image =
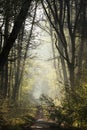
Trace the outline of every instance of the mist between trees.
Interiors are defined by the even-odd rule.
[[[65,120],[70,126],[83,127],[87,127],[87,4],[86,0],[41,0],[0,0],[0,106],[0,113],[3,118],[5,117],[6,119],[14,117],[14,118],[18,117],[23,114],[30,114],[32,108],[32,113],[31,115],[35,116],[37,102],[32,94],[34,90],[34,86],[37,86],[38,83],[42,86],[44,94],[48,94],[50,98],[43,96],[47,106],[53,102],[54,103],[53,107],[55,108],[55,114],[57,122],[60,121],[60,125]],[[38,72],[32,69],[36,67],[44,71]],[[45,60],[44,64],[41,66],[40,62],[35,62],[41,60]],[[45,56],[40,57],[42,48],[43,48],[42,55]],[[51,64],[51,68],[45,64]],[[47,50],[43,47],[47,45]],[[36,91],[38,96],[39,90]],[[15,111],[16,116],[12,113]],[[47,91],[46,90],[46,85],[48,86]],[[53,96],[52,98],[51,92],[53,92]],[[40,72],[41,77],[38,76]],[[42,83],[40,84],[40,77]],[[20,109],[20,115],[18,113]],[[50,118],[53,116],[49,116]]]

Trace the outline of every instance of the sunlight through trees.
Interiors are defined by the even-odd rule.
[[[30,123],[29,126],[35,121],[35,115],[37,115],[38,105],[43,105],[41,106],[48,115],[49,119],[53,120],[60,126],[65,124],[69,127],[74,127],[83,128],[87,127],[87,4],[86,0],[25,0],[0,0],[0,129],[3,130],[4,124],[16,124],[13,122],[17,122],[17,120],[16,118],[20,118],[18,121],[23,123],[23,129],[26,123]],[[44,102],[45,106],[40,103]],[[22,118],[25,117],[26,119]]]

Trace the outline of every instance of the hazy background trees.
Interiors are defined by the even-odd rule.
[[[48,63],[51,59],[54,66],[57,77],[55,78],[55,74],[51,76],[51,69],[50,72],[50,76],[47,77],[47,73],[44,73],[49,80],[53,78],[53,84],[49,82],[48,84],[54,88],[58,89],[59,85],[64,89],[61,89],[63,96],[61,105],[63,106],[65,112],[72,124],[76,121],[80,122],[84,125],[87,119],[86,113],[87,107],[87,78],[86,79],[87,71],[87,44],[86,46],[87,38],[87,2],[82,0],[76,0],[78,1],[70,0],[42,0],[37,1],[27,0],[20,1],[16,0],[1,0],[0,3],[0,103],[2,104],[7,100],[9,105],[13,104],[18,105],[18,100],[23,101],[23,97],[21,100],[21,96],[25,97],[22,92],[21,86],[23,87],[25,83],[24,79],[26,79],[26,71],[27,61],[35,57],[35,55],[32,55],[31,50],[36,48],[39,42],[35,41],[35,37],[38,37],[39,33],[36,34],[35,29],[36,26],[40,27],[45,32],[49,34],[50,38],[50,45],[52,48],[52,57],[48,59]],[[43,8],[44,12],[43,14],[43,10],[41,16],[37,17],[38,13],[38,8]],[[44,21],[41,25],[40,21]],[[35,61],[33,60],[32,66]],[[32,63],[28,62],[30,66],[30,64]],[[29,82],[31,82],[29,77]],[[57,80],[55,84],[55,79]],[[31,87],[33,85],[30,85],[30,89]],[[40,51],[40,47],[38,51]],[[29,73],[31,76],[30,72]],[[31,97],[32,99],[32,94]]]
[[[87,24],[86,26],[87,17],[86,13],[87,7],[87,2],[82,0],[74,1],[70,0],[70,1],[65,0],[57,1],[56,0],[52,1],[48,0],[44,1],[42,0],[42,5],[44,9],[44,11],[47,17],[50,24],[52,33],[51,33],[54,39],[54,41],[53,41],[58,51],[58,60],[54,60],[57,62],[56,66],[58,66],[59,60],[60,59],[60,61],[61,63],[64,82],[66,99],[65,104],[68,104],[66,105],[69,109],[69,111],[73,111],[71,115],[72,118],[73,113],[76,112],[76,108],[79,111],[80,108],[83,109],[82,106],[86,108],[87,104],[83,105],[85,104],[79,101],[83,99],[80,97],[85,97],[80,95],[84,95],[86,91],[82,93],[77,92],[79,87],[82,92],[86,87],[84,83],[83,82],[84,69],[86,73],[86,58],[84,54],[86,54],[87,56],[87,51],[84,49],[87,48],[86,43],[87,41],[86,34],[87,36],[86,29]],[[54,59],[57,59],[57,56],[56,58],[54,54]],[[80,115],[82,113],[78,113],[79,117]],[[76,104],[78,106],[75,108]],[[60,54],[60,58],[59,58],[59,54]],[[79,105],[81,105],[80,107],[79,109]],[[84,109],[83,112],[84,113],[85,113]],[[55,68],[59,69],[58,67]],[[84,28],[85,26],[85,30]]]

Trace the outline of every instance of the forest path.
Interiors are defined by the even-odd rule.
[[[56,127],[56,123],[54,122],[48,121],[43,118],[39,119],[36,120],[36,121],[31,127],[32,130],[52,130],[53,129],[54,130]]]
[[[31,129],[34,130],[55,130],[55,129],[57,125],[55,122],[56,121],[49,120],[45,118],[47,117],[44,117],[43,110],[40,108],[37,109],[36,119],[35,123],[31,126]],[[58,129],[57,128],[57,130],[58,130]]]

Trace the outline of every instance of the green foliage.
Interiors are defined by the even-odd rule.
[[[0,127],[3,128],[7,129],[8,130],[22,130],[23,127],[23,129],[27,127],[29,128],[35,121],[35,118],[28,114],[21,116],[17,118],[12,118],[12,117],[9,119],[2,116],[2,118],[0,115]],[[1,130],[1,129],[0,128],[0,130]]]
[[[43,95],[42,94],[41,101],[45,102],[45,105],[49,106],[47,107],[46,108],[46,109],[48,113],[50,119],[55,120],[60,126],[63,122],[67,122],[66,123],[69,127],[72,126],[86,127],[87,125],[87,92],[85,96],[84,94],[85,93],[84,89],[85,91],[84,87],[79,87],[79,91],[77,88],[77,92],[76,90],[75,96],[71,96],[70,94],[70,101],[68,101],[68,100],[66,97],[62,102],[62,106],[56,106],[54,102],[54,100],[47,96]]]
[[[69,95],[69,99],[65,98],[63,102],[62,103],[63,109],[65,114],[67,118],[65,119],[69,122],[67,123],[71,123],[72,126],[73,124],[77,126],[82,127],[84,126],[85,128],[87,125],[87,87],[85,85],[81,85],[83,86],[76,87],[74,93],[73,93]]]

